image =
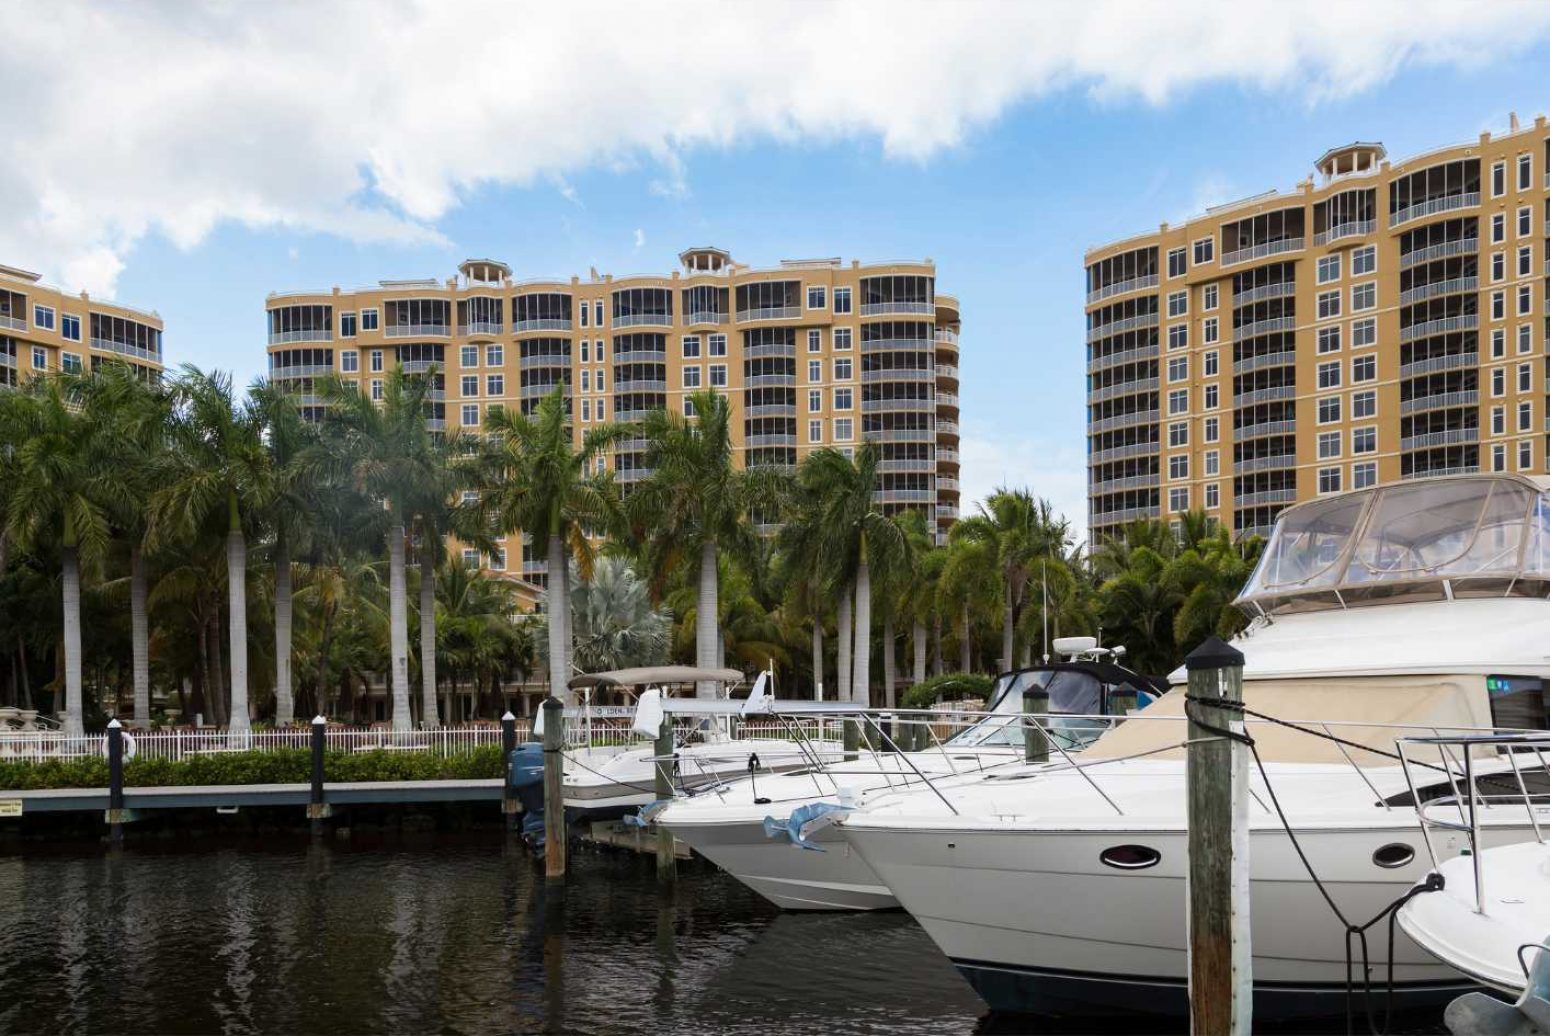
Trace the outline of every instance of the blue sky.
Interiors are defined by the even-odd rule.
[[[1355,139],[1382,140],[1395,158],[1504,127],[1511,109],[1527,120],[1550,108],[1545,45],[1486,60],[1467,52],[1351,72],[1368,54],[1317,55],[1269,80],[1231,67],[1204,79],[1164,68],[1130,82],[1102,66],[1068,84],[1057,67],[1031,85],[1003,84],[992,103],[978,100],[984,85],[967,85],[961,107],[986,109],[947,126],[876,114],[890,92],[831,123],[812,117],[809,101],[773,91],[784,112],[755,133],[698,128],[695,97],[673,97],[675,122],[660,136],[615,147],[582,134],[545,159],[542,138],[513,143],[519,154],[471,152],[467,168],[383,161],[370,144],[312,143],[311,129],[289,124],[282,103],[273,122],[231,116],[223,132],[252,132],[267,168],[260,176],[212,154],[213,175],[196,183],[187,206],[160,202],[150,187],[127,199],[120,227],[82,255],[40,233],[41,255],[27,253],[28,240],[0,236],[5,262],[46,271],[52,279],[106,288],[123,301],[156,308],[165,317],[167,360],[229,369],[244,383],[264,369],[263,306],[267,290],[370,284],[380,278],[448,276],[464,256],[492,256],[510,262],[516,276],[661,272],[690,244],[716,244],[755,266],[817,255],[869,259],[930,256],[937,261],[939,289],[960,296],[964,319],[962,354],[966,500],[1005,480],[1050,497],[1080,525],[1083,507],[1082,253],[1084,248],[1271,187],[1290,188],[1323,149]],[[393,117],[394,132],[411,137],[461,104],[451,91]],[[763,95],[752,87],[729,116],[745,118]],[[510,101],[564,111],[565,96]],[[316,210],[306,203],[309,176],[324,184]],[[456,133],[427,140],[426,147],[456,150]],[[196,80],[167,86],[171,95],[200,89]],[[709,102],[707,122],[730,117]],[[186,162],[205,161],[191,140]]]

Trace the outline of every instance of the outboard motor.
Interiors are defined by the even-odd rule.
[[[545,846],[544,799],[544,751],[540,742],[525,742],[515,749],[510,755],[509,781],[522,807],[521,833],[525,842],[536,856],[541,856]]]

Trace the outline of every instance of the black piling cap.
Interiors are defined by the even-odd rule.
[[[1209,637],[1195,648],[1186,658],[1184,662],[1187,671],[1219,669],[1236,666],[1241,667],[1244,663],[1244,654],[1214,635]]]

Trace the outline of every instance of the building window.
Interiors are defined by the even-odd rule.
[[[63,339],[77,342],[81,341],[81,322],[78,316],[63,314],[61,318],[60,334]]]
[[[1168,294],[1167,303],[1168,317],[1177,317],[1185,315],[1188,310],[1188,291],[1180,291]]]
[[[505,548],[498,547],[490,554],[490,566],[492,570],[499,571],[505,571],[507,563],[507,554]]]
[[[503,344],[491,344],[486,346],[485,353],[486,366],[495,367],[503,366],[504,362]]]
[[[1499,327],[1491,330],[1491,358],[1499,359],[1505,356],[1505,331]]]
[[[818,329],[810,329],[807,333],[807,351],[811,353],[821,352],[822,348],[822,332]]]
[[[596,327],[600,328],[604,327],[604,306],[603,301],[599,299],[594,301],[594,323]]]
[[[486,380],[486,395],[493,397],[500,397],[504,395],[504,374],[488,374]]]
[[[1188,409],[1188,389],[1179,389],[1170,391],[1168,395],[1168,414],[1186,413]]]
[[[588,339],[580,341],[580,362],[585,363],[590,362],[590,347]]]
[[[1218,285],[1213,283],[1205,286],[1202,292],[1202,306],[1204,310],[1209,311],[1217,309],[1219,304],[1219,289]]]
[[[1188,422],[1181,421],[1179,422],[1171,422],[1168,427],[1168,444],[1171,449],[1188,445]]]
[[[1517,315],[1521,316],[1530,314],[1532,311],[1532,289],[1531,285],[1524,284],[1519,286],[1517,294]]]
[[[588,370],[584,369],[580,371],[580,385],[582,393],[590,391],[590,379]]]
[[[1320,320],[1339,316],[1341,312],[1341,295],[1339,290],[1319,293],[1317,297],[1317,315]]]
[[[1505,296],[1503,291],[1496,291],[1491,294],[1491,320],[1502,320],[1505,316]]]
[[[1532,369],[1531,364],[1526,363],[1518,364],[1517,375],[1517,392],[1524,393],[1531,391],[1532,385]]]
[[[843,357],[839,358],[835,358],[833,362],[835,380],[850,380],[853,375],[853,360],[848,357]]]
[[[1491,191],[1493,197],[1499,197],[1505,193],[1505,184],[1506,180],[1505,163],[1500,161],[1493,164],[1491,168]]]
[[[847,411],[853,409],[853,389],[847,387],[833,389],[833,408],[837,411]]]
[[[1353,286],[1352,291],[1352,312],[1358,312],[1375,308],[1376,304],[1376,285],[1372,281],[1364,284]]]
[[[345,373],[358,373],[359,369],[359,355],[357,351],[353,350],[343,350],[340,355],[341,371]]]
[[[594,383],[596,391],[601,392],[605,391],[605,370],[599,369],[594,372]]]
[[[1491,371],[1492,387],[1492,396],[1499,397],[1505,394],[1505,368],[1495,368]]]
[[[1532,440],[1520,440],[1517,449],[1517,461],[1519,470],[1529,470],[1532,466]]]
[[[1187,261],[1186,250],[1182,247],[1170,249],[1167,256],[1168,276],[1172,278],[1183,276],[1187,271]]]
[[[1491,408],[1490,420],[1491,434],[1496,435],[1501,435],[1505,434],[1505,408],[1501,406],[1496,406]]]
[[[833,348],[837,351],[849,351],[852,347],[852,343],[853,333],[851,328],[835,328],[832,333],[833,337]]]
[[[1215,384],[1204,386],[1204,396],[1203,409],[1210,410],[1216,409],[1219,405],[1219,386]]]
[[[1194,241],[1192,247],[1192,257],[1194,265],[1198,266],[1212,262],[1214,258],[1214,237],[1208,237]]]
[[[848,314],[852,312],[852,292],[850,287],[836,287],[833,292],[833,313],[838,314]]]
[[[1517,214],[1517,237],[1525,237],[1530,235],[1532,231],[1532,208],[1528,206],[1523,206],[1518,209]]]
[[[1373,417],[1376,413],[1376,392],[1371,390],[1352,393],[1351,399],[1351,414],[1353,420]]]
[[[474,548],[463,548],[461,554],[464,567],[469,570],[477,570],[479,566],[479,551]]]
[[[460,394],[465,397],[478,397],[478,375],[465,375],[461,377]]]
[[[1219,339],[1219,320],[1215,317],[1205,318],[1203,325],[1203,344],[1215,344]]]
[[[355,312],[345,312],[340,314],[340,336],[343,338],[351,338],[357,336],[357,316]]]
[[[1186,348],[1188,344],[1188,327],[1184,324],[1180,324],[1169,327],[1168,332],[1168,349],[1174,349]]]
[[[68,374],[80,374],[83,369],[82,359],[79,354],[65,352],[61,354],[61,369]]]
[[[822,408],[822,394],[821,390],[813,389],[808,392],[808,410],[812,413],[821,412]]]
[[[1317,455],[1319,459],[1334,459],[1339,457],[1341,453],[1341,433],[1338,431],[1322,432],[1317,435]]]
[[[1181,513],[1189,510],[1189,491],[1187,487],[1174,487],[1169,489],[1169,508],[1172,513]]]
[[[685,417],[689,418],[693,418],[697,416],[694,399],[686,396],[683,400],[683,412]],[[599,400],[599,420],[603,420],[602,405],[603,401]]]
[[[1354,358],[1351,362],[1353,382],[1357,383],[1376,380],[1376,356],[1368,355]]]
[[[480,424],[479,415],[479,406],[476,404],[464,404],[461,408],[461,424],[465,427],[476,427]]]
[[[701,387],[701,368],[697,365],[688,365],[683,368],[682,375],[682,384],[685,389],[697,389]]]
[[[682,340],[682,356],[687,359],[698,358],[700,355],[700,338],[696,335],[684,336]]]
[[[370,396],[373,401],[381,401],[383,398],[383,383],[381,379],[372,379],[370,385]]]
[[[1532,250],[1531,246],[1519,246],[1517,254],[1517,276],[1521,278],[1530,275],[1532,267]]]
[[[822,379],[822,361],[817,359],[808,361],[807,368],[807,377],[810,382],[820,382]]]
[[[1316,267],[1317,275],[1317,283],[1322,284],[1328,283],[1338,280],[1341,275],[1341,255],[1337,253],[1318,258]]]
[[[1317,402],[1317,423],[1322,424],[1338,423],[1341,419],[1341,400],[1339,396],[1321,398]]]
[[[1341,344],[1341,325],[1331,325],[1318,328],[1316,334],[1317,352],[1322,354],[1339,351]]]
[[[808,439],[810,443],[817,443],[822,441],[822,419],[814,419],[808,421]]]
[[[591,418],[591,414],[590,399],[583,398],[581,401],[581,420],[583,423],[590,422]]]
[[[818,285],[813,285],[807,287],[807,309],[822,309],[826,308],[826,287]]]
[[[1318,475],[1318,494],[1324,494],[1341,492],[1341,469],[1337,467],[1319,468]]]
[[[381,350],[373,350],[370,354],[369,370],[373,372],[381,372],[383,369],[383,354]]]
[[[36,329],[43,330],[55,330],[55,309],[35,303],[33,313],[33,323]]]
[[[1518,156],[1517,164],[1518,178],[1517,187],[1519,191],[1526,191],[1532,189],[1532,157],[1529,153]]]
[[[1491,454],[1492,458],[1491,470],[1495,472],[1501,472],[1506,470],[1506,459],[1505,446],[1502,444],[1497,444],[1492,446]]]
[[[1520,354],[1526,354],[1532,351],[1532,325],[1528,324],[1522,324],[1518,326],[1517,335],[1517,352]]]
[[[1339,361],[1319,364],[1317,368],[1317,387],[1321,389],[1337,388],[1341,385],[1340,376],[1340,366]]]
[[[709,385],[713,388],[721,388],[726,387],[728,383],[727,374],[727,364],[710,364],[708,369]]]
[[[1376,344],[1376,318],[1366,318],[1352,322],[1352,334],[1353,348],[1359,348]]]
[[[1377,481],[1377,466],[1375,462],[1369,461],[1355,464],[1352,468],[1352,489],[1361,489],[1376,485]]]
[[[1167,379],[1171,382],[1183,381],[1188,379],[1188,355],[1169,357],[1167,364]]]
[[[1204,476],[1215,476],[1219,474],[1220,466],[1220,455],[1218,450],[1206,451],[1203,458],[1204,464]]]
[[[1203,373],[1205,377],[1213,377],[1219,375],[1219,353],[1214,350],[1205,353],[1203,356]]]
[[[838,442],[850,442],[853,438],[853,418],[846,417],[834,419],[834,439]]]
[[[1518,431],[1529,431],[1532,427],[1532,402],[1528,401],[1521,401],[1518,405],[1518,421],[1517,423]]]
[[[363,331],[374,331],[379,329],[379,310],[374,308],[365,309],[360,312],[360,329]]]
[[[1367,245],[1352,251],[1352,276],[1361,276],[1373,273],[1376,269],[1377,263],[1376,245]]]
[[[1505,253],[1501,252],[1496,252],[1491,255],[1491,280],[1494,282],[1501,282],[1505,277]]]
[[[1169,457],[1169,480],[1182,480],[1189,478],[1189,458],[1187,454],[1182,454]]]
[[[1206,485],[1204,488],[1205,507],[1209,509],[1217,509],[1220,505],[1220,484],[1212,483]]]
[[[605,352],[606,346],[604,340],[600,339],[595,342],[594,356],[597,363],[601,363],[605,361]]]
[[[1490,242],[1494,244],[1501,243],[1505,240],[1505,215],[1499,213],[1491,216]]]
[[[465,345],[460,348],[460,366],[464,368],[478,367],[479,355],[479,348],[475,345]]]
[[[1207,417],[1203,423],[1203,433],[1204,441],[1208,443],[1217,442],[1219,439],[1219,433],[1220,423],[1218,418],[1214,417]]]
[[[708,336],[708,355],[711,357],[725,357],[727,354],[727,336],[724,334],[712,334]]]
[[[1352,430],[1352,454],[1361,454],[1377,452],[1377,431],[1375,427],[1365,427]]]

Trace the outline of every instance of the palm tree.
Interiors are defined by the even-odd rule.
[[[329,445],[343,464],[344,480],[355,492],[384,506],[387,524],[385,535],[389,567],[389,679],[392,703],[392,727],[402,732],[413,727],[410,699],[406,559],[406,529],[423,511],[445,505],[436,498],[442,482],[438,468],[442,460],[426,421],[434,374],[406,374],[400,364],[388,375],[381,404],[369,399],[358,387],[334,378],[323,385],[330,407],[325,432],[332,440]]]
[[[1001,584],[1003,629],[1001,667],[1009,670],[1015,663],[1015,633],[1026,598],[1030,577],[1039,560],[1062,556],[1070,538],[1069,523],[1056,515],[1048,501],[1036,498],[1026,491],[1000,488],[978,506],[978,513],[962,519],[953,526],[951,535],[959,539],[984,542],[992,551]]]
[[[653,607],[648,587],[623,558],[603,557],[594,566],[590,579],[582,579],[577,571],[572,573],[575,583],[570,599],[571,622],[575,638],[575,663],[584,671],[600,671],[661,664],[667,660],[671,622],[667,614]]]
[[[937,582],[946,552],[934,545],[934,528],[922,512],[911,510],[902,515],[899,522],[910,544],[911,564],[895,573],[891,588],[891,611],[910,625],[912,654],[912,682],[918,684],[926,679],[928,623],[939,620],[939,600]]]
[[[993,543],[982,538],[954,536],[950,533],[939,582],[942,608],[955,617],[959,650],[958,672],[973,672],[973,626],[976,618],[983,620],[996,606],[1001,594]]]
[[[573,700],[568,690],[570,644],[565,617],[569,615],[568,574],[572,556],[583,578],[590,578],[596,551],[587,531],[618,525],[617,493],[609,475],[594,473],[596,459],[628,432],[623,425],[595,425],[586,431],[579,447],[575,446],[562,387],[558,387],[538,405],[532,417],[507,408],[491,409],[485,421],[486,442],[476,461],[481,494],[478,505],[486,526],[499,535],[522,531],[547,544],[547,573],[548,653],[551,693]]]
[[[275,479],[262,439],[260,422],[253,409],[236,401],[230,376],[219,372],[207,373],[187,364],[173,388],[175,406],[171,429],[174,448],[168,454],[162,489],[153,497],[150,537],[157,545],[167,546],[179,538],[192,538],[206,523],[223,522],[225,530],[230,632],[230,728],[240,733],[250,729],[248,700],[247,569],[246,530],[266,511],[274,497]]]
[[[646,466],[653,471],[631,494],[628,503],[634,529],[653,565],[656,585],[660,588],[674,569],[692,559],[698,570],[696,664],[702,668],[717,667],[722,660],[717,626],[718,552],[729,549],[734,556],[749,557],[759,548],[751,514],[771,515],[778,509],[784,477],[769,467],[737,468],[731,434],[731,404],[725,396],[709,390],[688,394],[685,407],[695,415],[692,419],[665,408],[650,412],[642,426],[648,444]],[[714,697],[715,682],[700,682],[697,697]]]
[[[0,441],[9,455],[10,496],[6,517],[7,536],[22,548],[39,554],[47,545],[57,546],[62,574],[63,642],[65,697],[62,723],[66,735],[78,737],[84,733],[81,622],[81,566],[100,560],[112,531],[105,501],[114,492],[113,473],[103,462],[100,439],[92,434],[91,420],[80,408],[79,380],[66,376],[37,378],[20,391],[0,393]]]

